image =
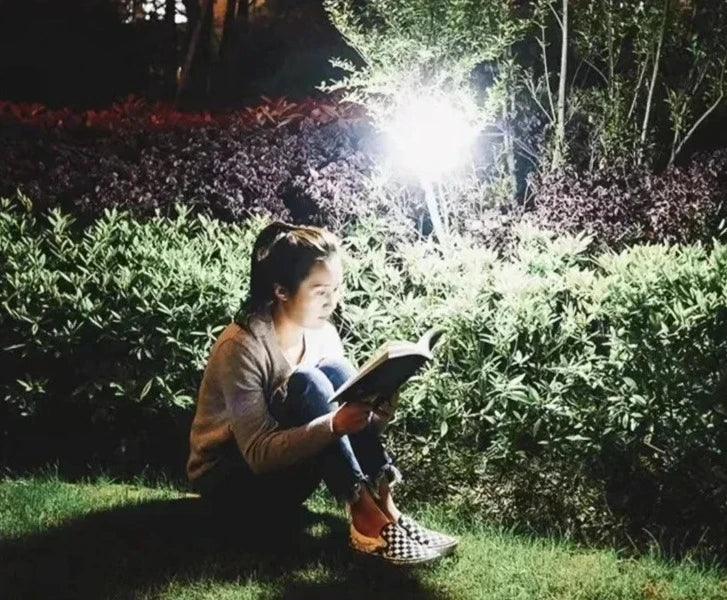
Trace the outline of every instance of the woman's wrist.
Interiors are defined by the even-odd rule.
[[[335,425],[335,412],[331,412],[330,415],[329,422],[329,426],[331,433],[337,436],[339,436],[339,434],[336,430]]]

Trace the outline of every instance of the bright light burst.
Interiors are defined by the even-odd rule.
[[[414,174],[424,182],[439,181],[443,175],[455,169],[462,164],[479,132],[477,113],[474,102],[464,95],[450,96],[423,92],[417,96],[409,95],[398,102],[392,118],[385,128],[392,158],[401,168]]]

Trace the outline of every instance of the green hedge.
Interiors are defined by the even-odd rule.
[[[41,221],[5,200],[0,221],[0,253],[2,264],[0,325],[2,345],[0,380],[2,386],[4,453],[17,462],[44,453],[62,458],[73,449],[73,459],[129,462],[130,470],[163,454],[180,471],[190,412],[211,341],[230,319],[245,292],[249,266],[248,257],[258,221],[244,228],[224,225],[202,218],[191,218],[182,210],[174,221],[158,219],[143,224],[111,211],[85,231],[76,230],[70,217],[54,211]]]
[[[448,334],[434,365],[406,387],[398,415],[389,432],[390,444],[408,479],[405,495],[423,497],[455,493],[501,519],[600,535],[625,518],[632,531],[647,525],[696,532],[699,525],[712,525],[714,535],[723,535],[727,487],[727,404],[717,395],[727,362],[727,247],[716,243],[712,248],[645,246],[595,257],[588,253],[588,239],[555,236],[532,229],[519,228],[516,256],[508,263],[465,239],[454,240],[446,251],[429,242],[393,244],[384,222],[361,222],[346,238],[346,297],[337,322],[351,354],[360,362],[386,338],[413,339],[434,323],[443,326]],[[86,231],[76,230],[70,218],[55,211],[43,219],[6,200],[0,218],[0,314],[2,425],[6,461],[21,460],[22,437],[42,430],[36,450],[48,449],[48,435],[60,436],[54,451],[75,439],[80,457],[128,461],[135,469],[166,445],[164,458],[182,466],[194,399],[211,342],[232,316],[246,292],[249,250],[262,221],[232,227],[181,212],[175,220],[156,218],[144,223],[111,211]]]
[[[349,269],[351,291],[343,319],[357,355],[363,355],[389,336],[414,337],[432,323],[446,326],[448,340],[435,365],[407,389],[397,426],[392,430],[393,444],[411,468],[409,477],[420,496],[443,491],[469,497],[493,517],[543,530],[555,528],[600,540],[612,536],[648,539],[654,535],[677,539],[682,549],[706,539],[720,545],[727,537],[727,396],[727,246],[641,246],[595,257],[588,252],[588,240],[578,237],[558,237],[521,226],[514,260],[502,263],[492,253],[461,240],[446,252],[424,242],[388,251],[374,226],[349,237],[354,257]]]

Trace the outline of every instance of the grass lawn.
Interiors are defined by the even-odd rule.
[[[521,599],[727,600],[727,572],[686,563],[670,564],[653,557],[626,560],[613,551],[580,549],[564,541],[521,537],[460,519],[444,507],[416,507],[410,512],[425,523],[461,536],[459,552],[433,566],[406,570],[382,567],[353,559],[346,547],[347,524],[343,512],[328,500],[324,491],[312,498],[296,523],[272,539],[254,534],[231,518],[203,512],[199,500],[164,485],[118,484],[104,477],[80,483],[63,482],[55,474],[44,473],[33,478],[0,479],[0,599],[94,598],[273,599],[366,598],[380,600],[391,598],[516,600]]]

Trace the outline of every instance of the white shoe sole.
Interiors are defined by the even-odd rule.
[[[387,557],[381,555],[356,549],[352,546],[349,547],[352,553],[359,558],[382,564],[386,564],[398,567],[415,566],[422,566],[436,562],[445,555],[438,553],[416,559],[399,559]]]

